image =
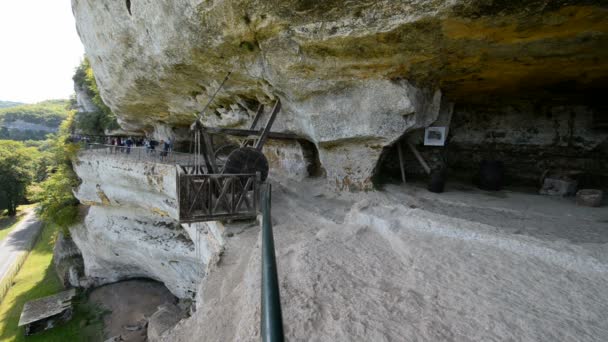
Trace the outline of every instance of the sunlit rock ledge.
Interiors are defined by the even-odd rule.
[[[82,223],[70,229],[73,240],[82,252],[87,280],[90,286],[95,286],[132,278],[150,278],[163,282],[174,295],[181,298],[193,298],[210,262],[216,260],[223,247],[223,225],[218,222],[200,223],[182,226],[177,220],[176,166],[127,159],[125,155],[114,156],[92,151],[81,151],[74,161],[74,170],[82,181],[75,194],[82,204],[90,206]]]

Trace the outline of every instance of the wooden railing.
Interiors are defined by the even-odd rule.
[[[259,209],[260,176],[256,174],[188,174],[180,167],[177,175],[179,206],[179,222],[184,223],[201,222],[206,221],[255,218]]]

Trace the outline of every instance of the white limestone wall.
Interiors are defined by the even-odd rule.
[[[210,262],[214,262],[223,248],[223,225],[217,222],[180,225],[177,218],[176,171],[175,165],[164,165],[127,158],[123,155],[109,155],[99,151],[81,151],[74,162],[74,169],[82,181],[75,194],[81,203],[90,206],[83,223],[70,229],[73,240],[82,252],[87,280],[91,287],[132,278],[150,278],[164,283],[173,294],[181,298],[193,298]]]

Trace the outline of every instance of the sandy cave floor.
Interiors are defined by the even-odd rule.
[[[175,303],[176,299],[163,284],[155,281],[139,279],[137,280],[128,280],[99,287],[91,291],[89,297],[89,301],[98,305],[103,309],[109,311],[104,317],[104,338],[121,337],[120,341],[137,342],[145,342],[147,338],[145,321],[154,313],[160,305],[167,303]]]
[[[272,212],[286,337],[291,341],[608,341],[608,207],[590,208],[576,206],[572,200],[508,191],[488,193],[471,187],[449,186],[444,194],[434,194],[416,186],[387,185],[384,190],[364,193],[336,193],[322,185],[324,180],[310,180],[300,183],[284,180],[274,180]],[[165,340],[186,341],[193,335],[227,341],[255,341],[259,335],[259,229],[238,230],[229,238],[221,261],[205,280],[199,310],[192,319],[182,322]]]
[[[287,296],[303,300],[300,305],[316,307],[320,318],[299,329],[320,330],[338,340],[347,340],[356,336],[363,340],[371,338],[377,341],[412,340],[471,340],[475,341],[506,340],[555,340],[608,341],[608,207],[592,208],[577,206],[572,198],[556,198],[512,191],[488,192],[460,184],[449,185],[445,193],[434,194],[418,186],[388,185],[383,191],[364,194],[333,194],[313,186],[289,185],[278,190],[283,192],[273,211],[278,218],[277,235],[289,226],[310,227],[317,225],[322,229],[314,233],[314,242],[297,242],[301,250],[286,241],[287,248],[281,251],[283,270],[292,269],[310,273],[309,287],[296,285],[295,272],[287,271],[285,278]],[[298,206],[304,209],[301,219],[293,214]],[[337,227],[332,228],[325,220],[335,223]],[[331,340],[319,334],[318,340]],[[299,314],[292,313],[295,323]],[[312,300],[304,299],[306,293]]]

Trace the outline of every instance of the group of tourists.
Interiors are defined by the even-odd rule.
[[[141,143],[141,141],[137,141],[130,137],[125,138],[119,137],[107,137],[106,144],[112,146],[112,152],[121,152],[125,153],[130,154],[132,147],[137,146],[137,142]]]
[[[155,154],[157,147],[160,149],[160,153],[159,153],[161,160],[164,160],[172,150],[172,142],[170,139],[166,141],[162,139],[159,142],[155,140],[148,140],[147,138],[143,140],[143,146],[145,146],[147,154]]]
[[[162,139],[160,141],[143,137],[136,137],[102,136],[89,136],[76,134],[72,134],[68,140],[75,143],[81,142],[85,144],[86,148],[90,148],[93,143],[99,143],[110,146],[110,153],[119,153],[131,154],[133,148],[140,147],[145,148],[146,155],[152,157],[157,155],[156,151],[159,151],[158,155],[161,160],[165,160],[173,150],[173,140],[170,138],[166,140]]]
[[[156,151],[160,150],[159,156],[163,161],[169,154],[173,148],[171,139],[166,141],[161,139],[160,142],[156,140],[141,137],[136,139],[132,137],[107,137],[106,144],[112,146],[112,152],[118,152],[130,154],[133,147],[144,147],[147,155],[151,156],[156,155]]]

